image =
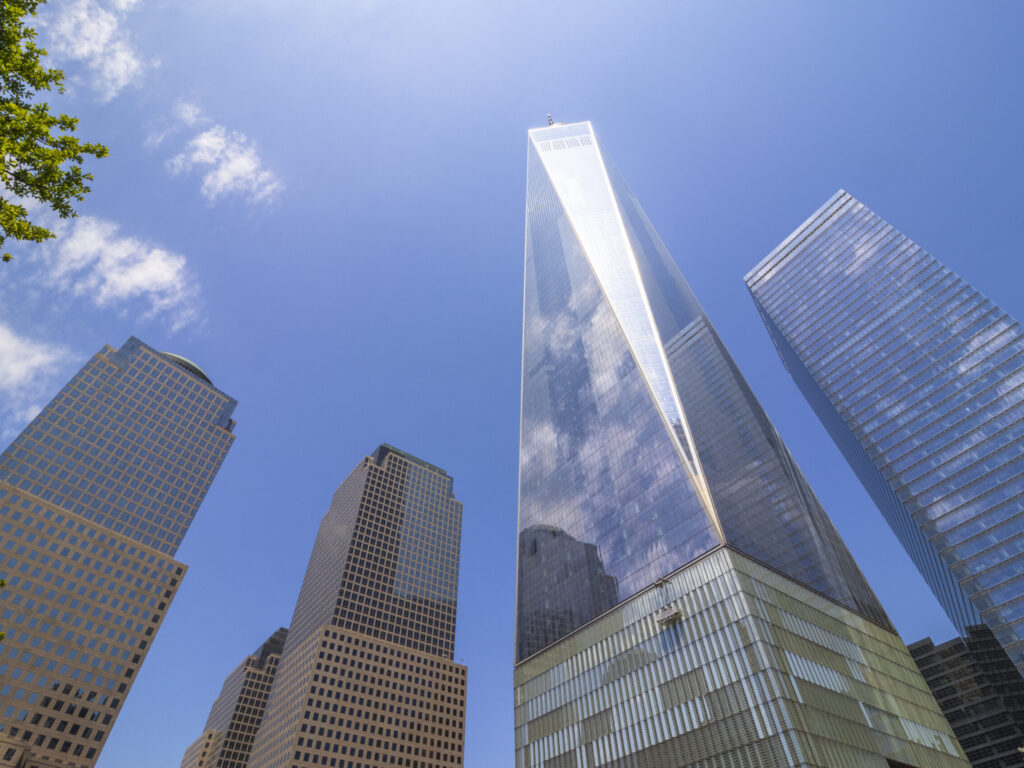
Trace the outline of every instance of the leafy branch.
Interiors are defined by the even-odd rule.
[[[36,200],[45,203],[62,219],[76,216],[72,201],[83,201],[93,174],[83,172],[82,165],[86,156],[101,158],[108,154],[108,148],[100,143],[83,142],[73,135],[79,120],[66,114],[52,115],[48,103],[35,101],[39,93],[49,91],[63,93],[64,74],[60,69],[43,67],[42,61],[47,52],[36,45],[36,31],[25,24],[27,17],[34,17],[41,0],[0,0],[0,195],[0,248],[4,248],[7,238],[38,243],[55,236],[49,229],[31,221],[23,201]],[[12,255],[4,249],[0,259],[10,262]]]

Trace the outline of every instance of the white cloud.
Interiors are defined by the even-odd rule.
[[[111,0],[112,10],[108,10],[94,0],[71,0],[58,6],[55,17],[46,23],[52,40],[51,51],[57,55],[83,62],[92,73],[92,85],[103,101],[111,100],[127,87],[141,81],[145,67],[140,57],[131,44],[127,33],[121,27],[124,13],[137,4],[138,0]]]
[[[0,438],[5,442],[37,414],[54,383],[54,375],[68,358],[68,351],[62,347],[20,336],[8,326],[0,323],[0,393],[3,397],[0,409]]]
[[[0,324],[0,391],[11,393],[21,390],[32,383],[40,377],[52,372],[59,364],[66,353],[62,348],[35,341],[19,336],[6,325]]]
[[[179,99],[172,108],[170,120],[164,120],[161,126],[147,135],[144,145],[149,148],[158,146],[169,136],[184,127],[192,127],[209,121],[201,107],[197,104]]]
[[[117,224],[92,217],[81,217],[61,226],[57,241],[47,247],[51,279],[57,287],[88,299],[98,307],[123,306],[137,301],[145,306],[144,316],[164,315],[170,319],[174,331],[198,319],[198,285],[190,273],[184,256],[134,238],[119,235]]]
[[[202,109],[197,105],[193,103],[179,100],[175,105],[172,111],[174,118],[181,123],[190,127],[206,119]]]
[[[201,186],[202,194],[212,202],[232,193],[246,197],[251,202],[268,202],[284,187],[278,177],[271,171],[264,168],[254,143],[241,132],[229,130],[221,125],[216,125],[194,137],[186,146],[184,151],[168,160],[168,169],[175,174],[188,172],[197,166],[206,168]]]

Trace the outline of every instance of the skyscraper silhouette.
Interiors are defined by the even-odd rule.
[[[529,131],[519,511],[520,533],[515,684],[517,766],[660,766],[666,765],[823,766],[963,766],[962,753],[905,647],[640,207],[603,155],[589,122]]]
[[[132,337],[118,350],[106,346],[79,371],[0,456],[0,576],[8,584],[0,594],[0,624],[8,633],[0,649],[0,758],[36,762],[55,761],[72,768],[93,766],[187,568],[173,557],[232,442],[234,400],[214,387],[205,373],[184,357],[156,351]]]
[[[989,626],[1019,670],[1024,672],[1024,334],[1016,320],[850,195],[841,190],[748,274],[745,279],[785,365],[961,634],[981,622]]]
[[[453,495],[452,478],[443,470],[386,444],[380,446],[357,466],[336,491],[316,537],[268,704],[249,762],[250,768],[283,768],[287,766],[402,766],[413,768],[461,765],[464,741],[466,668],[453,662],[462,507]]]

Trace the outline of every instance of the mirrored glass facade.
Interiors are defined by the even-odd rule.
[[[0,757],[13,749],[29,765],[60,765],[66,768],[93,767],[185,573],[186,567],[172,557],[234,438],[230,416],[236,402],[212,386],[208,377],[186,358],[156,351],[133,337],[118,350],[106,346],[83,367],[0,456],[0,577],[7,582],[0,594],[0,627],[8,632],[0,647]]]
[[[886,616],[636,200],[602,154],[589,122],[531,130],[528,151],[520,473],[516,659],[525,659],[709,550],[728,543],[887,626]]]
[[[1024,335],[1017,321],[850,195],[841,190],[748,274],[745,279],[785,365],[959,630],[983,622],[990,627],[1020,671],[1024,671]]]
[[[281,660],[249,764],[253,768],[314,765],[335,768],[347,766],[462,766],[467,668],[453,661],[462,507],[453,494],[453,480],[444,470],[386,444],[359,464],[336,491],[318,533],[295,608]]]

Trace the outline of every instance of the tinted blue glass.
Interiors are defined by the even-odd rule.
[[[1014,319],[852,197],[841,191],[746,276],[747,283],[784,362],[960,631],[983,619],[1003,641],[1017,668],[1024,670],[1024,645],[1010,624],[1021,618],[1015,607],[1024,594],[1024,563],[1016,556],[1024,547],[1024,335]]]
[[[773,567],[888,626],[888,618],[833,527],[830,520],[754,396],[669,253],[621,177],[613,169],[610,178],[656,318],[692,438],[726,541]]]
[[[661,413],[558,198],[536,149],[531,145],[529,157],[522,414],[520,468],[517,659],[530,655],[720,542],[706,506],[687,471],[666,417]]]
[[[231,415],[237,402],[212,386],[204,374],[180,357],[159,353],[133,337],[118,350],[107,347],[89,361],[48,404],[0,456],[0,477],[27,491],[166,554],[174,555],[233,440]]]
[[[728,543],[750,555],[888,627],[887,617],[819,502],[706,317],[697,319],[668,344],[668,353],[700,459]]]

